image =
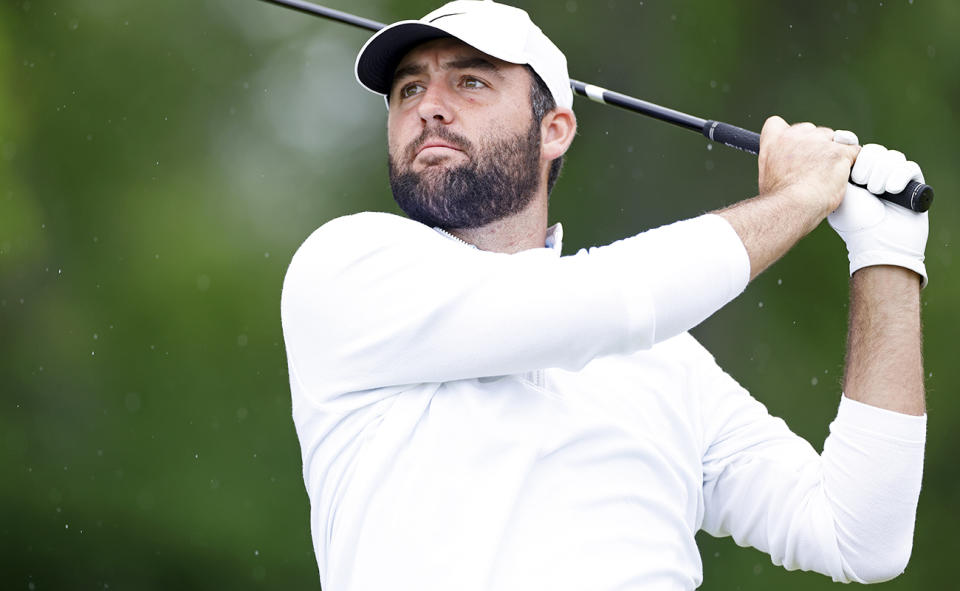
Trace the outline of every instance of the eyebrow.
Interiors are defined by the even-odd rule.
[[[444,70],[478,69],[495,73],[499,78],[503,78],[500,68],[492,62],[482,57],[461,57],[444,63],[441,67]],[[396,83],[401,78],[418,76],[424,74],[427,70],[426,64],[421,63],[414,63],[399,68],[395,71],[391,88],[391,93]]]

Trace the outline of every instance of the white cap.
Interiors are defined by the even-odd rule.
[[[565,56],[532,21],[524,10],[487,0],[455,0],[417,20],[400,21],[384,28],[371,37],[358,54],[355,70],[359,83],[374,93],[386,96],[389,92],[395,70],[406,53],[419,44],[434,39],[453,37],[488,55],[510,63],[529,65],[545,83],[558,106],[572,108],[573,98]]]

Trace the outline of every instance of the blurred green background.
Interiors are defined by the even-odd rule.
[[[252,0],[134,2],[118,0],[5,0],[0,6],[0,547],[0,587],[7,589],[318,589],[298,444],[293,428],[279,314],[280,285],[290,256],[312,230],[333,217],[365,209],[395,211],[386,180],[383,103],[354,83],[351,66],[367,33]],[[916,1],[716,2],[534,0],[518,2],[568,54],[571,76],[695,114],[759,130],[767,114],[855,130],[862,139],[897,147],[919,162],[937,192],[927,253],[930,287],[923,293],[929,414],[928,449],[913,557],[906,574],[879,589],[954,589],[960,478],[957,469],[960,367],[953,340],[960,281],[952,272],[960,183],[955,146],[960,100],[960,2]],[[580,130],[552,199],[552,220],[565,222],[567,253],[735,202],[756,192],[756,159],[671,126],[577,98]],[[843,243],[824,225],[748,288],[744,295],[694,331],[733,375],[819,448],[836,407],[843,361],[847,274]],[[757,552],[701,535],[706,589],[824,589],[834,585],[821,575],[785,572]],[[436,5],[423,0],[330,0],[330,6],[383,21],[420,17]]]

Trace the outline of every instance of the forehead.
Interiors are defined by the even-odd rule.
[[[487,61],[494,66],[502,73],[506,74],[512,70],[523,66],[504,61],[484,53],[469,45],[455,38],[442,38],[423,43],[415,47],[405,54],[398,64],[394,71],[394,77],[402,71],[409,71],[412,66],[426,66],[430,63],[436,62],[442,65],[447,62],[480,59]]]

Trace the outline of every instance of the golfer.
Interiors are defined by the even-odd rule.
[[[577,129],[565,57],[522,10],[488,1],[459,0],[416,20],[395,23],[371,37],[359,54],[355,70],[362,86],[386,96],[390,182],[394,198],[408,217],[369,212],[333,219],[308,237],[291,260],[282,291],[282,321],[316,557],[324,590],[688,590],[702,583],[702,566],[694,535],[700,530],[760,549],[785,568],[817,571],[838,581],[879,582],[901,574],[909,558],[922,470],[926,423],[921,361],[919,293],[923,284],[927,217],[881,201],[870,193],[897,192],[922,172],[901,154],[873,144],[861,148],[853,134],[770,117],[762,129],[758,194],[728,208],[562,257],[560,225],[548,226],[548,196]],[[848,355],[837,414],[820,454],[742,388],[687,331],[718,310],[827,216],[847,245],[852,275]]]

